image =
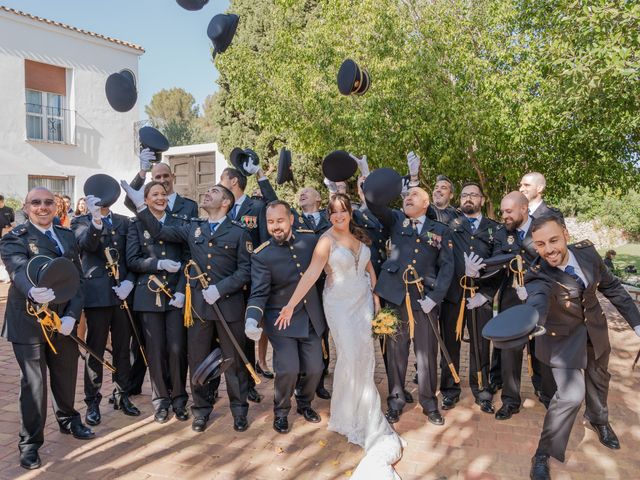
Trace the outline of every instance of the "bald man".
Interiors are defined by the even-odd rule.
[[[30,218],[27,222],[16,227],[4,236],[0,242],[0,254],[12,280],[8,296],[2,336],[12,343],[13,351],[21,372],[20,383],[19,409],[21,425],[19,437],[20,465],[26,469],[40,468],[41,463],[38,451],[44,442],[44,434],[47,412],[47,369],[53,398],[54,413],[61,432],[79,439],[91,439],[94,433],[82,423],[80,415],[74,406],[78,365],[78,346],[68,335],[76,330],[83,304],[83,289],[79,288],[76,296],[66,303],[56,304],[54,290],[34,287],[27,273],[27,264],[34,256],[43,255],[51,258],[64,257],[72,261],[82,280],[78,246],[74,234],[70,229],[53,224],[56,208],[54,196],[47,188],[37,187],[30,191],[26,197],[24,209]],[[50,341],[56,352],[51,349],[36,318],[28,313],[26,307],[34,308],[46,303],[61,319],[60,331],[50,334]]]
[[[294,228],[302,228],[311,230],[318,234],[322,234],[331,227],[325,210],[320,208],[322,199],[320,193],[314,188],[307,187],[301,189],[298,193],[298,205],[303,213],[294,212]]]
[[[438,343],[431,324],[438,328],[439,306],[446,294],[453,277],[454,268],[452,239],[448,227],[441,223],[427,218],[426,214],[430,203],[428,193],[420,187],[410,187],[403,201],[403,211],[392,210],[389,206],[370,204],[369,209],[390,233],[390,251],[386,261],[382,265],[375,291],[392,308],[397,312],[401,322],[397,335],[386,342],[387,350],[388,377],[387,420],[391,423],[397,422],[406,403],[404,388],[410,345],[410,325],[414,331],[413,339],[417,362],[419,401],[428,420],[435,425],[444,425],[444,420],[439,411],[436,396]],[[404,282],[420,279],[420,287]],[[406,297],[408,291],[409,297],[408,303]]]
[[[544,175],[538,172],[531,172],[524,175],[521,180],[519,190],[526,198],[528,201],[528,209],[529,215],[535,219],[541,216],[552,213],[562,215],[559,211],[548,206],[544,200],[543,197],[546,187],[546,180]]]
[[[531,227],[533,218],[529,213],[529,201],[523,193],[514,191],[506,195],[501,201],[500,210],[504,223],[496,233],[493,247],[492,256],[507,254],[519,254],[522,258],[525,272],[537,256],[532,236]],[[520,393],[523,347],[511,349],[494,350],[494,355],[500,355],[500,377],[503,383],[501,397],[502,405],[495,415],[497,420],[506,420],[519,412],[522,402]],[[523,303],[527,299],[526,289],[519,287],[514,279],[514,274],[510,269],[506,268],[501,271],[497,284],[498,292],[498,311],[501,312],[513,306]],[[528,353],[531,357],[532,381],[535,391],[541,402],[547,406],[554,392],[555,385],[550,371],[535,358],[534,343],[530,341]]]

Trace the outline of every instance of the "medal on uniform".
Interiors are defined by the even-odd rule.
[[[509,235],[507,238],[507,242],[510,246],[511,245],[513,244],[515,240],[513,235]]]
[[[37,245],[33,243],[30,243],[29,245],[30,249],[33,254],[38,255],[39,253],[39,249]]]
[[[241,223],[243,223],[247,228],[251,229],[256,228],[257,224],[257,217],[255,216],[250,216],[246,215],[241,218]]]
[[[194,238],[199,238],[202,232],[200,227],[197,227],[195,231],[194,232]]]
[[[148,240],[151,238],[150,233],[146,230],[144,230],[143,235],[144,238]]]
[[[493,242],[494,238],[493,236],[493,232],[492,228],[488,228],[489,234],[489,241],[492,242]]]
[[[252,253],[253,251],[253,245],[251,241],[247,241],[246,244],[246,248],[249,253]]]
[[[403,222],[403,227],[407,228],[410,224],[410,219],[406,218],[405,219]]]

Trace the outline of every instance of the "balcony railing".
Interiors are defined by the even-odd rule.
[[[75,111],[67,109],[31,103],[26,103],[26,125],[27,139],[31,140],[48,142],[75,145]]]

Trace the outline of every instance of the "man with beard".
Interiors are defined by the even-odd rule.
[[[597,297],[598,292],[605,296],[640,337],[640,313],[627,291],[606,267],[592,243],[587,240],[568,246],[569,234],[561,216],[547,215],[534,220],[531,228],[534,245],[540,257],[534,262],[525,278],[528,295],[527,304],[533,306],[539,313],[539,325],[545,326],[546,334],[536,337],[536,357],[550,367],[557,387],[546,414],[536,454],[532,459],[530,478],[537,480],[550,480],[549,455],[563,462],[569,437],[582,402],[586,399],[585,419],[597,433],[602,444],[611,449],[620,449],[619,441],[608,420],[607,398],[610,376],[608,369],[610,350],[607,321]]]
[[[461,339],[465,324],[469,333],[470,340],[469,359],[469,383],[476,402],[484,413],[495,413],[492,401],[493,394],[488,388],[488,373],[490,358],[490,342],[481,335],[483,327],[493,316],[493,292],[490,282],[482,282],[472,290],[463,288],[461,284],[472,287],[470,278],[478,271],[475,267],[481,259],[491,255],[494,239],[498,226],[496,222],[482,215],[485,197],[481,186],[473,181],[463,185],[460,196],[460,207],[463,215],[455,219],[449,224],[453,241],[455,269],[453,279],[441,308],[441,329],[442,335],[455,367],[459,372]],[[454,408],[460,397],[461,390],[460,385],[455,383],[446,361],[443,357],[441,363],[441,378],[442,406],[444,410]],[[476,259],[475,263],[466,259]]]
[[[537,256],[532,237],[531,226],[533,218],[529,215],[527,199],[521,192],[509,192],[502,200],[500,208],[504,224],[496,233],[491,256],[514,254],[522,256],[523,270],[526,271]],[[494,355],[501,355],[501,376],[503,383],[501,398],[503,404],[494,417],[499,420],[507,420],[514,414],[518,413],[521,405],[520,391],[523,347],[511,349],[494,349]],[[527,296],[525,288],[517,285],[514,272],[506,265],[496,279],[498,291],[498,311],[501,312],[526,300]],[[532,381],[536,394],[544,405],[548,405],[555,388],[550,371],[535,358],[534,343],[529,341],[528,346],[532,370]]]
[[[450,204],[455,194],[455,189],[450,179],[444,175],[437,175],[433,191],[433,203],[430,207],[428,214],[429,218],[432,218],[448,225],[453,220],[459,216],[460,212]]]
[[[124,180],[121,185],[135,205],[138,217],[153,239],[187,244],[193,261],[200,267],[209,286],[205,289],[201,282],[191,279],[189,288],[195,288],[192,297],[192,305],[195,312],[193,325],[188,329],[187,338],[188,361],[191,379],[193,431],[204,432],[213,408],[213,400],[208,394],[208,389],[193,383],[194,372],[211,351],[213,338],[218,337],[224,358],[234,358],[231,367],[224,372],[230,407],[234,419],[233,428],[240,433],[248,429],[247,412],[248,375],[243,363],[225,328],[220,328],[220,322],[226,322],[240,348],[244,347],[245,339],[242,322],[245,305],[244,289],[250,280],[250,254],[253,249],[249,235],[239,223],[228,218],[228,213],[235,200],[233,194],[222,185],[216,185],[208,189],[203,196],[200,206],[207,214],[207,219],[193,221],[184,226],[169,226],[158,221],[144,204],[144,193],[133,189]],[[220,317],[212,306],[217,303],[224,319]]]
[[[262,331],[257,324],[261,321],[273,348],[273,363],[275,372],[273,429],[279,433],[289,432],[288,415],[291,408],[291,397],[296,389],[297,413],[302,414],[307,421],[315,423],[320,422],[320,417],[310,405],[323,370],[321,337],[327,328],[318,288],[310,289],[303,302],[299,303],[290,326],[281,330],[274,325],[281,310],[292,295],[303,273],[309,266],[318,237],[308,230],[292,231],[294,217],[287,202],[277,200],[268,204],[266,211],[267,227],[272,238],[258,247],[252,256],[251,277],[251,292],[245,316],[245,332],[248,338],[259,339]],[[301,372],[306,374],[298,379]]]
[[[419,401],[428,420],[435,425],[444,425],[444,420],[439,411],[436,396],[438,343],[427,315],[431,315],[433,322],[438,322],[439,303],[443,300],[451,282],[454,269],[451,237],[447,226],[427,218],[426,213],[429,206],[429,194],[421,188],[411,187],[403,200],[403,212],[393,210],[387,206],[369,204],[369,209],[390,233],[390,252],[382,267],[374,292],[387,302],[387,306],[396,310],[401,321],[397,335],[387,342],[388,377],[387,420],[391,423],[398,422],[406,402],[404,387],[411,339],[410,332],[414,332],[414,346],[417,362]],[[411,280],[408,272],[414,272],[416,278],[420,278],[425,291],[407,283],[405,279]],[[407,303],[407,291],[410,297]]]

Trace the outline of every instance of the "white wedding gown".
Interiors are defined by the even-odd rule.
[[[327,277],[323,294],[324,311],[337,351],[328,429],[346,436],[348,441],[362,446],[367,453],[351,476],[352,480],[391,480],[400,478],[392,465],[400,459],[405,442],[392,428],[382,413],[380,396],[374,381],[375,358],[371,324],[374,309],[369,277],[365,269],[370,258],[370,249],[360,242],[358,255],[354,255],[353,251],[336,243],[331,235],[327,234],[332,241],[332,245],[326,269]]]

